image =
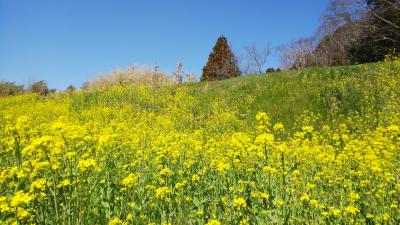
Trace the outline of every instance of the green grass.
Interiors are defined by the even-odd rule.
[[[114,219],[128,221],[128,214],[132,224],[169,224],[204,224],[217,218],[222,224],[240,224],[248,219],[250,224],[333,224],[372,223],[371,215],[376,223],[398,224],[399,156],[400,60],[384,63],[328,68],[314,68],[263,75],[256,75],[215,82],[165,86],[161,88],[139,87],[115,87],[106,91],[78,92],[71,95],[64,93],[41,96],[32,94],[0,99],[0,206],[2,210],[0,221],[16,222],[16,218],[38,224],[106,224]],[[22,206],[28,211],[21,213]],[[336,208],[341,214],[334,214]]]
[[[217,113],[215,109],[220,107],[213,107],[211,103],[216,102],[221,105],[224,110],[235,112],[239,118],[245,121],[252,121],[257,112],[265,112],[271,115],[274,122],[283,122],[290,130],[295,126],[296,122],[303,114],[308,112],[319,115],[325,120],[330,120],[344,116],[360,113],[366,104],[373,110],[379,110],[385,101],[385,94],[381,92],[385,85],[378,80],[376,75],[383,68],[389,70],[391,62],[360,65],[320,68],[311,68],[300,70],[292,70],[268,74],[244,76],[227,80],[212,82],[205,82],[164,87],[157,89],[135,90],[138,88],[130,88],[123,91],[110,90],[106,91],[81,92],[72,96],[69,102],[71,109],[77,111],[95,106],[122,106],[128,104],[134,104],[139,105],[141,109],[159,112],[165,110],[170,102],[161,100],[167,98],[174,98],[176,93],[185,92],[185,98],[195,101],[187,105],[180,105],[196,115],[208,116]],[[392,68],[391,73],[398,73],[398,68]],[[64,98],[64,96],[51,96],[47,98]]]
[[[189,86],[194,97],[205,101],[204,106],[211,99],[222,99],[228,108],[237,109],[242,113],[248,115],[252,118],[257,112],[262,111],[269,113],[273,119],[292,126],[300,115],[307,111],[319,114],[326,119],[332,116],[348,115],[360,111],[363,106],[364,100],[374,98],[374,103],[377,108],[379,102],[384,100],[379,98],[382,87],[376,83],[376,79],[375,75],[378,71],[379,64],[369,64],[365,65],[348,66],[325,68],[313,68],[296,71],[295,70],[269,74],[247,76],[223,81],[207,83],[200,83]]]
[[[368,110],[379,111],[385,102],[384,83],[376,76],[384,68],[386,73],[397,73],[399,68],[391,68],[391,62],[370,64],[323,68],[312,68],[279,72],[270,74],[252,75],[214,82],[205,82],[164,87],[157,89],[142,88],[140,92],[133,88],[126,89],[122,91],[113,89],[106,91],[84,92],[71,96],[70,107],[77,111],[95,106],[123,106],[127,104],[138,105],[141,109],[160,113],[168,109],[167,104],[176,102],[181,108],[196,115],[203,116],[208,116],[218,113],[221,109],[236,113],[237,117],[246,122],[253,121],[257,112],[265,112],[271,115],[273,122],[282,122],[287,127],[289,132],[294,129],[297,122],[302,115],[310,113],[321,116],[323,120],[335,122],[339,118],[358,113],[362,113],[362,109],[368,106]],[[183,106],[175,95],[184,92],[184,98],[191,103]],[[212,102],[217,102],[221,107],[213,107]]]

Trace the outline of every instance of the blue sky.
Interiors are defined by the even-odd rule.
[[[33,0],[0,0],[0,81],[14,81],[20,84],[26,84],[33,81],[46,80],[51,88],[65,89],[70,83],[78,87],[86,80],[94,78],[101,73],[106,73],[117,67],[124,68],[134,63],[152,65],[155,61],[163,71],[171,72],[175,70],[177,62],[182,62],[184,70],[199,75],[218,36],[224,34],[230,42],[234,51],[239,52],[246,46],[252,44],[262,47],[268,43],[275,47],[295,39],[312,34],[318,25],[320,15],[327,5],[328,0],[203,0],[129,0],[63,0]],[[279,66],[276,56],[270,60],[269,66]]]

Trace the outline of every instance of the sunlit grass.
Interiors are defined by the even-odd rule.
[[[153,88],[143,86],[110,88],[105,91],[79,92],[72,95],[56,94],[47,96],[25,95],[0,99],[0,220],[7,224],[246,224],[400,224],[399,202],[400,192],[400,60],[390,62],[359,66],[332,68],[314,68],[301,71],[290,71],[268,75],[243,77],[225,81]]]

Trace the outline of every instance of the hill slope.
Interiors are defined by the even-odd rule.
[[[165,111],[169,104],[174,104],[190,113],[206,116],[220,110],[229,111],[235,114],[238,118],[252,120],[258,112],[265,112],[271,115],[272,119],[283,123],[291,127],[304,112],[308,112],[321,115],[324,119],[341,116],[345,116],[362,112],[367,106],[369,111],[374,110],[381,110],[387,99],[389,92],[398,95],[399,91],[397,86],[399,70],[396,63],[386,63],[326,68],[316,68],[288,71],[263,75],[256,75],[236,78],[224,81],[199,83],[153,89],[144,87],[138,88],[126,88],[118,87],[102,92],[81,92],[72,96],[56,95],[46,98],[27,96],[22,96],[14,98],[3,98],[1,102],[4,110],[18,102],[20,106],[19,111],[23,114],[30,110],[32,101],[43,102],[58,102],[78,110],[101,106],[123,106],[130,105],[147,110],[158,112]],[[180,104],[180,100],[189,101],[188,104]]]
[[[400,60],[391,62],[345,67],[311,69],[237,78],[218,82],[190,84],[155,89],[146,87],[130,88],[118,87],[102,92],[78,92],[72,95],[58,94],[48,96],[26,95],[0,99],[0,221],[5,223],[70,224],[263,224],[300,224],[304,223],[323,224],[378,223],[399,224],[400,162]]]

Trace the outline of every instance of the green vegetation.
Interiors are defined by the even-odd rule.
[[[202,114],[213,114],[213,109],[209,102],[218,101],[225,110],[235,112],[241,119],[252,120],[257,113],[261,111],[266,112],[271,115],[274,120],[282,122],[291,128],[300,116],[306,111],[316,114],[320,114],[326,120],[333,117],[347,116],[359,111],[368,104],[378,111],[385,101],[385,93],[381,92],[385,88],[376,74],[380,72],[382,68],[390,69],[391,62],[382,63],[348,66],[317,68],[311,68],[300,70],[293,70],[263,75],[253,75],[213,82],[205,82],[175,86],[165,86],[159,89],[152,89],[152,95],[159,100],[176,93],[180,89],[185,90],[186,94],[195,99],[195,103],[190,110]],[[118,105],[125,101],[142,103],[144,107],[149,107],[153,109],[159,109],[166,108],[163,101],[154,104],[150,101],[139,99],[135,89],[130,89],[107,100],[107,104]],[[72,97],[72,102],[78,101],[79,107],[82,107],[81,95],[85,98],[84,104],[88,107],[103,101],[99,100],[109,95],[109,92],[91,92]],[[396,76],[397,70],[392,70],[392,76]]]
[[[329,68],[318,68],[235,78],[223,81],[158,87],[150,86],[116,86],[103,91],[81,91],[43,95],[31,94],[0,98],[0,224],[11,224],[205,224],[209,225],[232,224],[399,224],[400,162],[400,59],[375,64]]]

